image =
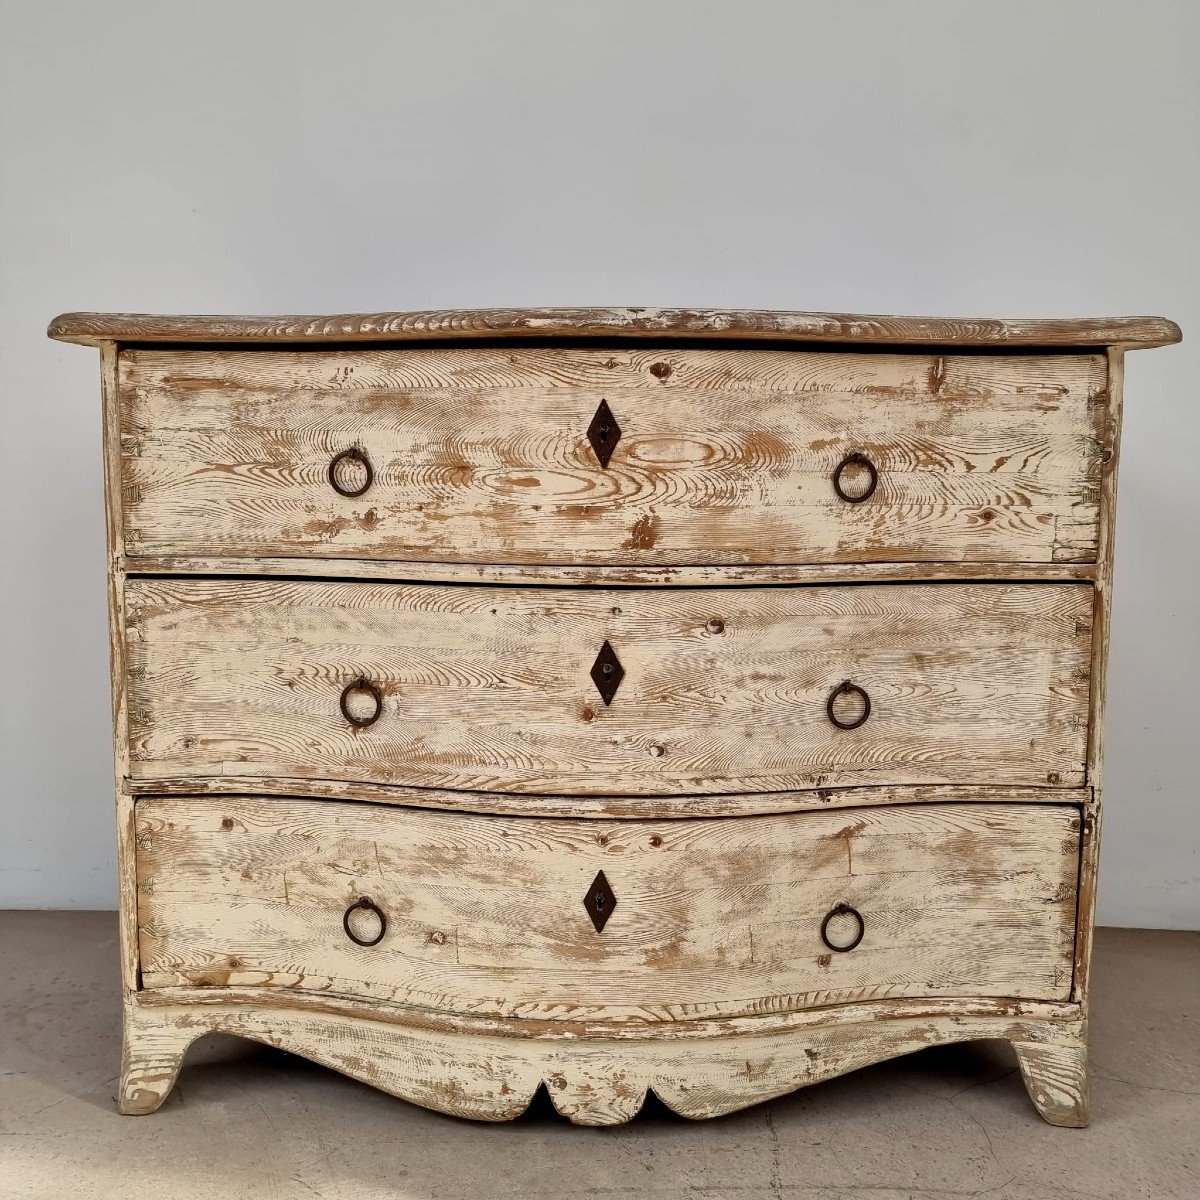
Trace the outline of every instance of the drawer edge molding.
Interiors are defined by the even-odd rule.
[[[319,558],[291,558],[250,556],[130,555],[117,564],[128,576],[235,576],[361,580],[381,582],[583,587],[656,587],[783,586],[813,584],[913,582],[1046,582],[1095,581],[1100,569],[1096,562],[1060,563],[1017,561],[886,561],[853,563],[735,564],[652,566],[486,563],[331,557]]]
[[[252,986],[176,986],[138,990],[134,997],[138,1005],[146,1010],[223,1007],[323,1014],[348,1019],[449,1033],[551,1041],[572,1041],[580,1038],[617,1042],[712,1038],[732,1034],[748,1036],[914,1019],[928,1020],[949,1017],[1070,1023],[1085,1016],[1078,1002],[999,997],[893,997],[838,1003],[820,1007],[728,1017],[695,1017],[666,1022],[542,1019],[455,1012],[332,993],[316,993],[293,989],[268,990]]]
[[[310,1002],[263,1003],[234,993],[210,995],[184,989],[154,997],[139,992],[127,1000],[124,1051],[117,1103],[122,1114],[153,1113],[171,1092],[188,1046],[200,1036],[219,1031],[290,1051],[423,1107],[471,1119],[503,1121],[520,1115],[544,1085],[557,1112],[579,1125],[616,1125],[634,1118],[651,1091],[674,1112],[694,1120],[723,1115],[850,1071],[934,1045],[985,1038],[1006,1039],[1013,1045],[1029,1095],[1043,1118],[1052,1124],[1078,1127],[1087,1123],[1086,1022],[1076,1005],[961,1000],[930,1005],[884,1001],[795,1014],[786,1026],[731,1027],[731,1021],[693,1034],[629,1038],[588,1036],[520,1037],[519,1022],[484,1031],[382,1020],[378,1008],[320,997]]]
[[[226,776],[214,778],[126,779],[126,791],[133,796],[195,797],[204,795],[263,796],[340,800],[501,816],[652,820],[761,815],[846,808],[949,803],[1073,804],[1084,806],[1092,801],[1091,787],[1038,787],[993,785],[872,785],[765,792],[680,795],[602,796],[474,791],[298,778],[256,778]]]

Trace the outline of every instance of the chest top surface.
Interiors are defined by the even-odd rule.
[[[1146,348],[1176,343],[1182,338],[1178,325],[1166,318],[1147,316],[1104,318],[1034,319],[963,318],[813,313],[741,309],[585,307],[467,309],[315,315],[166,315],[115,313],[65,313],[53,319],[47,332],[52,339],[85,344],[106,342],[251,343],[304,343],[498,338],[581,337],[742,339],[887,345],[941,345],[951,347],[1106,347]]]

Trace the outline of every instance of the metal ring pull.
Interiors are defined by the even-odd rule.
[[[873,463],[862,452],[853,452],[845,457],[835,469],[831,477],[834,488],[839,498],[845,502],[855,504],[863,502],[870,498],[875,491],[878,483],[878,473]],[[850,465],[865,468],[869,475],[869,483],[865,491],[857,495],[848,494],[842,487],[842,475]]]
[[[865,933],[865,923],[860,913],[848,904],[839,903],[825,916],[820,929],[820,936],[825,945],[832,951],[842,953],[851,951],[861,942]],[[828,933],[828,927],[832,919],[844,915],[848,915],[854,917],[858,927],[856,935],[850,943],[843,945],[836,945],[829,940]]]
[[[844,730],[851,730],[859,727],[864,724],[871,714],[871,704],[869,696],[864,689],[848,681],[844,681],[830,693],[827,703],[827,714],[830,721],[837,727]],[[848,722],[839,719],[835,711],[835,700],[844,695],[855,695],[861,698],[863,710],[860,716],[853,720]]]
[[[368,897],[363,896],[358,898],[346,909],[343,920],[343,924],[346,935],[359,946],[369,947],[378,944],[384,936],[387,924],[386,919],[381,909]],[[379,922],[379,933],[371,939],[365,939],[359,936],[352,930],[350,922],[351,915],[360,910],[371,912],[376,916]]]
[[[360,676],[345,687],[341,694],[340,703],[341,712],[346,721],[357,727],[364,728],[373,724],[382,713],[382,696],[378,687],[364,677]],[[349,708],[349,698],[355,691],[365,691],[371,695],[375,703],[374,711],[366,716],[355,716]]]
[[[332,488],[344,497],[353,498],[361,496],[371,487],[373,480],[373,469],[365,453],[356,447],[352,447],[337,454],[330,462],[328,470],[328,479]],[[365,481],[358,489],[348,489],[342,486],[337,477],[338,467],[344,462],[358,462],[365,471]]]

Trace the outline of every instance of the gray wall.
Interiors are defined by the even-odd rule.
[[[112,906],[114,895],[97,355],[44,340],[45,322],[60,309],[263,312],[495,305],[689,305],[1027,316],[1166,314],[1182,324],[1192,343],[1130,356],[1121,490],[1101,918],[1113,924],[1200,927],[1200,805],[1196,793],[1200,488],[1200,94],[1193,56],[1200,41],[1200,7],[1191,0],[1124,3],[573,3],[58,3],[5,1],[0,29],[0,356],[4,411],[3,747],[0,804],[0,906]]]

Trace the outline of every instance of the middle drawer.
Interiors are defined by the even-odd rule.
[[[134,781],[216,777],[329,780],[546,794],[655,795],[764,791],[837,785],[981,783],[1077,787],[1085,778],[1092,593],[1087,584],[947,584],[645,590],[435,586],[354,582],[147,578],[126,583],[130,773]]]

